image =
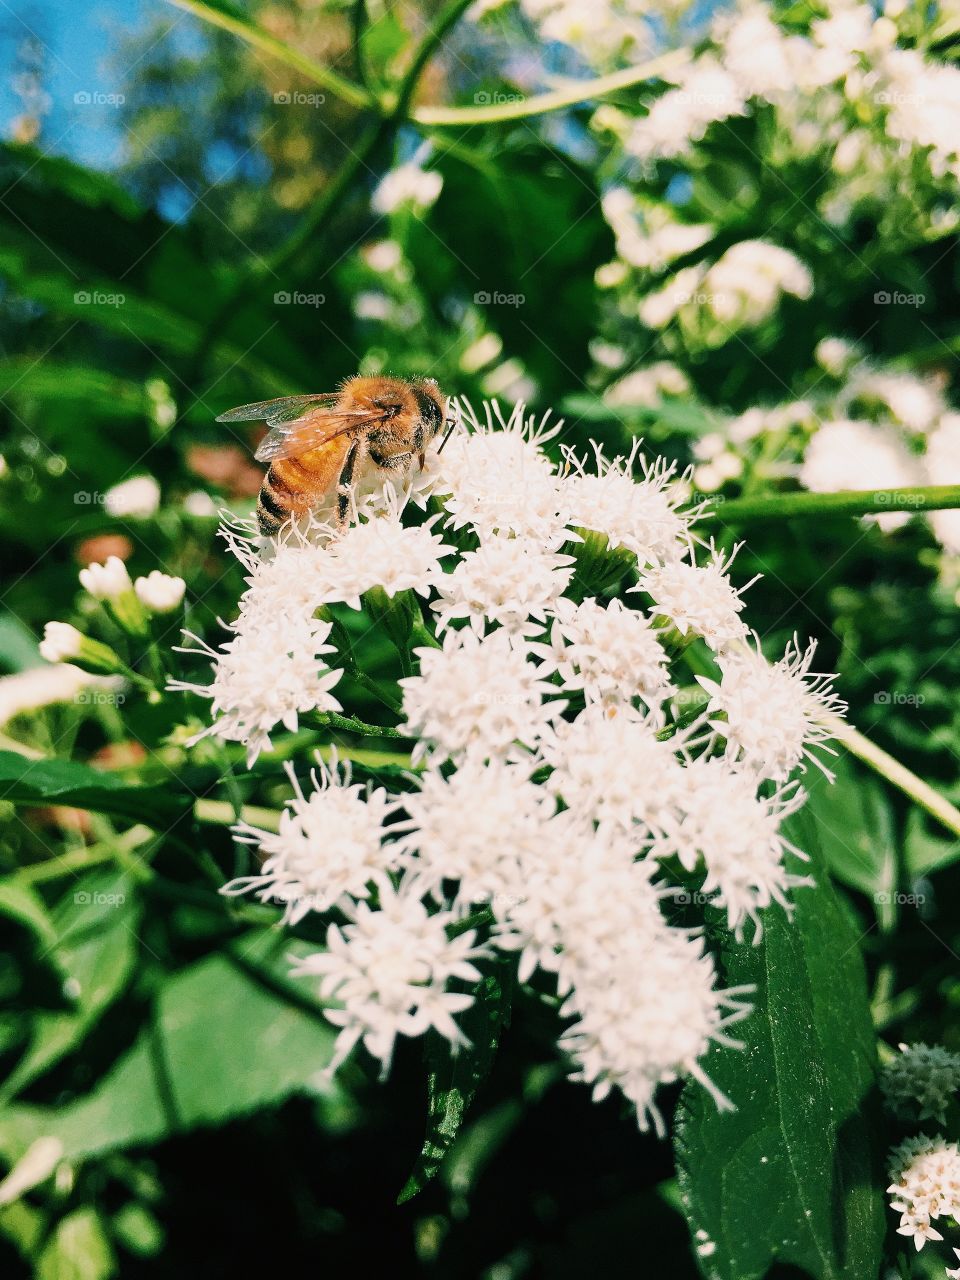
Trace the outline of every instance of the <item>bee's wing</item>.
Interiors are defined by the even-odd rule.
[[[216,417],[216,422],[227,423],[246,421],[266,421],[272,425],[302,416],[305,411],[313,405],[330,404],[338,398],[338,393],[321,393],[283,397],[241,405]]]
[[[357,431],[384,420],[389,416],[387,412],[371,412],[367,410],[343,410],[315,407],[288,421],[276,422],[255,453],[256,461],[271,462],[276,459],[304,454],[319,448],[334,438],[348,432]]]

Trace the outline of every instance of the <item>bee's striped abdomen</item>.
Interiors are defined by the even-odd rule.
[[[260,491],[257,508],[257,515],[260,531],[265,536],[271,536],[277,533],[283,524],[294,514],[298,514],[309,505],[309,501],[305,502],[302,481],[304,468],[294,458],[276,459],[268,469]]]

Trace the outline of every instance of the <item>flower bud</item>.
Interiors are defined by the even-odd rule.
[[[132,583],[125,565],[117,556],[110,556],[104,564],[94,563],[80,571],[79,578],[81,585],[94,599],[112,601],[124,593],[132,590]]]
[[[135,593],[142,605],[150,612],[156,614],[164,614],[176,610],[183,598],[185,591],[185,581],[180,577],[168,575],[158,570],[154,570],[148,576],[137,578],[134,583]]]
[[[48,622],[45,627],[44,637],[39,647],[41,656],[50,663],[70,662],[87,671],[105,674],[126,673],[126,667],[120,658],[109,646],[86,636],[70,624],[58,622]]]

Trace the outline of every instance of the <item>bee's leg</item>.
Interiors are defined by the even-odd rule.
[[[338,529],[342,530],[346,525],[349,515],[351,494],[361,452],[361,442],[358,437],[352,443],[347,453],[339,477],[337,487],[337,521]]]

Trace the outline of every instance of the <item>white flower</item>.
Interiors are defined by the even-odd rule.
[[[946,1107],[960,1088],[960,1054],[953,1053],[938,1045],[929,1046],[923,1043],[901,1044],[897,1055],[882,1067],[880,1085],[888,1106],[903,1118],[922,1121],[930,1117],[943,1125],[946,1121]]]
[[[404,795],[401,802],[409,817],[391,828],[400,837],[396,847],[418,892],[443,900],[443,881],[459,881],[454,905],[466,911],[471,905],[492,899],[499,914],[516,892],[524,859],[533,855],[550,834],[547,822],[555,807],[551,798],[530,780],[528,769],[496,759],[488,761],[469,759],[448,777],[435,769],[428,769],[419,780],[419,790]]]
[[[947,1142],[941,1134],[932,1138],[920,1135],[908,1138],[892,1149],[888,1158],[888,1172],[892,1181],[887,1190],[891,1197],[890,1207],[901,1215],[898,1233],[913,1239],[918,1252],[927,1240],[942,1240],[942,1236],[931,1224],[931,1219],[960,1217],[960,1155],[956,1142]]]
[[[701,637],[715,650],[720,651],[745,638],[748,633],[740,614],[744,606],[741,596],[761,575],[756,576],[743,586],[735,589],[727,575],[740,544],[726,557],[710,543],[710,560],[703,566],[677,561],[653,567],[641,575],[638,586],[629,590],[646,592],[652,599],[658,612],[666,617],[684,637],[690,632]]]
[[[95,677],[73,665],[58,663],[52,666],[44,665],[33,667],[17,673],[0,677],[0,726],[17,716],[57,703],[76,702],[83,705],[107,701],[107,695],[122,688],[122,682],[115,679]]]
[[[691,387],[685,373],[678,367],[665,361],[658,361],[646,367],[633,370],[610,387],[604,394],[604,401],[612,407],[639,406],[653,407],[660,403],[664,394],[674,396],[687,394]]]
[[[800,473],[801,485],[814,492],[832,492],[846,490],[877,491],[916,484],[920,479],[919,466],[899,436],[891,429],[868,422],[842,419],[823,424],[808,445]],[[909,520],[909,512],[892,512],[875,517],[881,528],[890,531]]]
[[[335,756],[329,768],[317,755],[318,768],[311,771],[312,790],[304,794],[291,763],[284,765],[295,792],[281,815],[278,833],[269,833],[242,821],[234,830],[240,842],[258,845],[265,858],[259,874],[241,877],[224,885],[220,892],[231,896],[253,891],[261,901],[279,901],[285,903],[284,922],[294,924],[311,910],[322,912],[334,906],[346,893],[357,899],[369,896],[371,883],[383,887],[386,872],[396,860],[391,845],[384,846],[386,817],[397,807],[382,788],[369,789],[352,782],[349,762],[340,769]]]
[[[960,485],[960,413],[949,413],[943,415],[937,428],[928,438],[925,462],[928,482],[935,485]],[[946,551],[955,555],[960,555],[960,510],[945,509],[930,512],[928,518],[935,535]]]
[[[729,927],[740,940],[747,918],[755,922],[754,941],[758,942],[763,932],[758,913],[775,902],[788,910],[787,889],[811,883],[808,879],[788,872],[783,864],[786,851],[804,857],[779,831],[782,820],[801,806],[806,798],[803,790],[780,787],[768,797],[757,796],[757,780],[747,773],[731,770],[724,760],[699,758],[686,766],[683,791],[675,798],[683,813],[654,851],[660,857],[676,856],[688,872],[702,865],[706,873],[703,888],[705,895],[716,894],[716,904],[726,909]]]
[[[418,760],[432,747],[438,758],[458,758],[468,752],[484,757],[511,755],[517,743],[533,748],[549,724],[563,713],[564,700],[543,701],[545,695],[555,692],[505,630],[497,630],[481,640],[470,630],[446,632],[442,648],[418,648],[415,652],[420,662],[420,675],[400,679],[406,722],[402,730],[421,739],[413,755]]]
[[[389,214],[406,204],[418,210],[426,210],[437,200],[443,185],[442,175],[434,170],[425,170],[415,163],[410,162],[390,170],[381,180],[372,198],[372,208],[378,213]]]
[[[189,631],[184,633],[200,647],[182,652],[202,652],[213,659],[214,680],[207,686],[175,680],[166,686],[172,691],[188,691],[211,699],[211,725],[192,740],[215,734],[223,739],[239,741],[246,746],[249,768],[262,750],[270,747],[270,732],[279,724],[290,731],[298,729],[298,716],[312,710],[339,711],[342,707],[330,691],[343,675],[340,669],[329,670],[322,658],[336,650],[326,642],[331,630],[330,623],[310,618],[297,622],[283,616],[272,621],[259,617],[257,625],[240,630],[216,652]]]
[[[813,641],[801,652],[795,637],[778,663],[768,663],[760,651],[746,646],[723,653],[718,659],[722,675],[720,683],[703,677],[696,677],[710,695],[709,712],[723,715],[726,719],[711,721],[712,726],[727,739],[728,758],[741,763],[760,777],[784,782],[805,757],[815,762],[830,779],[831,773],[808,747],[828,741],[834,733],[823,717],[843,715],[847,706],[833,694],[830,675],[810,671],[817,644]]]
[[[498,402],[483,402],[483,418],[465,401],[461,407],[466,430],[454,429],[441,453],[439,444],[428,456],[424,484],[443,504],[453,529],[471,525],[483,539],[497,533],[522,535],[545,547],[554,548],[566,539],[565,492],[541,446],[560,431],[562,423],[549,423],[549,412],[537,423],[533,416],[527,417],[523,402],[518,402],[506,418]]]
[[[109,489],[104,496],[104,505],[108,514],[117,518],[148,518],[156,512],[160,503],[160,487],[154,477],[149,475],[140,475],[118,484]]]
[[[420,525],[403,525],[400,510],[395,507],[367,517],[348,527],[340,537],[328,544],[323,555],[318,555],[315,564],[321,601],[326,602],[344,601],[354,608],[360,608],[360,595],[374,588],[381,588],[389,597],[410,589],[425,596],[443,575],[440,561],[454,551],[433,528],[439,517],[433,517]]]
[[[515,891],[493,898],[492,904],[497,920],[495,943],[503,949],[520,952],[519,979],[526,982],[537,968],[557,976],[558,992],[568,993],[576,975],[592,958],[597,963],[602,956],[613,967],[628,935],[655,920],[656,927],[665,927],[657,905],[664,891],[651,882],[655,864],[636,860],[637,841],[631,832],[609,824],[598,829],[571,810],[563,810],[549,820],[540,840],[522,845]]]
[[[845,339],[837,337],[829,337],[821,340],[815,348],[814,357],[818,364],[833,377],[838,378],[844,376],[862,353],[859,348]]]
[[[624,827],[641,824],[636,838],[639,849],[650,831],[656,831],[670,822],[677,793],[685,788],[684,771],[670,743],[657,739],[656,722],[627,706],[588,706],[571,722],[561,722],[541,740],[541,754],[553,771],[546,785],[580,816]]]
[[[745,98],[735,79],[711,56],[705,54],[683,71],[680,87],[668,91],[653,103],[648,114],[638,120],[626,141],[627,150],[642,159],[670,158],[678,156],[689,150],[691,144],[701,140],[710,123],[745,113]]]
[[[138,577],[133,584],[137,596],[143,605],[151,612],[157,614],[169,613],[177,609],[183,598],[185,591],[185,582],[182,578],[165,574],[158,570],[154,570],[145,577]]]
[[[713,960],[704,950],[703,940],[678,929],[667,928],[653,911],[637,912],[623,933],[620,946],[611,958],[600,949],[584,950],[585,963],[572,969],[573,988],[561,1011],[577,1015],[577,1021],[561,1036],[560,1045],[573,1057],[576,1077],[593,1086],[594,1099],[603,1099],[615,1085],[635,1107],[641,1131],[652,1121],[661,1137],[666,1130],[653,1096],[658,1085],[689,1075],[709,1090],[719,1110],[733,1110],[733,1104],[715,1086],[698,1063],[713,1042],[732,1048],[743,1047],[727,1035],[726,1028],[749,1014],[748,988],[717,990]]]
[[[456,619],[467,619],[478,634],[483,634],[486,622],[497,623],[509,631],[523,634],[541,629],[558,602],[572,575],[573,556],[545,550],[526,538],[495,535],[482,541],[478,550],[465,552],[453,572],[438,579],[436,584],[440,599],[431,606],[438,614],[438,626],[441,631]]]
[[[293,969],[298,976],[320,976],[320,999],[339,999],[344,1007],[325,1009],[326,1017],[341,1029],[329,1071],[334,1072],[361,1039],[367,1050],[389,1068],[397,1035],[418,1036],[433,1028],[457,1047],[469,1043],[452,1017],[473,1005],[473,995],[445,990],[451,978],[476,983],[481,976],[474,962],[488,953],[475,944],[475,932],[467,931],[450,941],[446,930],[456,919],[444,910],[431,915],[414,893],[382,886],[379,910],[362,901],[350,910],[351,921],[341,926],[331,924],[326,934],[327,951],[305,957]]]
[[[701,288],[707,300],[707,309],[720,321],[735,327],[757,327],[772,314],[784,292],[805,300],[813,292],[813,278],[808,268],[790,251],[764,240],[741,241],[728,249],[704,276]]]
[[[582,690],[588,702],[623,702],[639,697],[651,711],[658,711],[663,701],[672,691],[667,657],[650,622],[642,613],[628,608],[617,598],[604,607],[589,598],[578,604],[564,597],[556,603],[549,644],[530,644],[530,651],[542,660],[544,674],[558,672],[565,690]]]
[[[84,638],[81,632],[71,625],[53,621],[45,624],[44,637],[39,646],[39,652],[47,662],[58,663],[71,660],[79,656]]]
[[[79,576],[80,585],[97,600],[114,600],[118,597],[133,590],[133,586],[124,562],[116,556],[110,556],[104,564],[93,563],[80,571]]]
[[[901,425],[911,432],[919,434],[930,430],[946,410],[946,405],[938,380],[931,378],[923,378],[907,373],[895,373],[869,369],[857,373],[850,381],[844,391],[844,402],[859,401],[878,404],[886,408]]]
[[[675,466],[660,458],[651,463],[640,451],[642,441],[635,440],[629,454],[607,461],[597,443],[593,445],[596,474],[588,472],[583,462],[569,448],[563,450],[570,473],[564,485],[572,508],[570,524],[605,534],[611,548],[622,547],[636,554],[640,566],[678,559],[689,548],[689,527],[697,513],[679,511],[684,496],[675,482]],[[641,477],[635,480],[631,472],[635,464],[640,465]]]

